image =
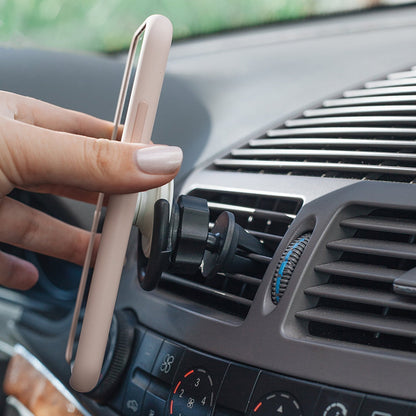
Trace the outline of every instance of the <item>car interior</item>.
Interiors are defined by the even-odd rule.
[[[39,282],[26,293],[0,287],[0,415],[244,416],[416,416],[416,56],[416,6],[411,4],[261,26],[174,42],[171,49],[153,134],[153,142],[180,146],[185,154],[182,168],[175,181],[175,198],[192,197],[207,201],[210,236],[219,235],[217,228],[223,211],[231,213],[242,234],[262,248],[242,244],[226,260],[227,266],[206,274],[207,257],[199,268],[175,267],[163,272],[155,290],[144,290],[138,279],[147,262],[142,253],[140,232],[132,228],[100,380],[90,393],[78,393],[69,386],[71,370],[64,357],[82,267],[3,244],[1,249],[33,262],[41,272]],[[2,46],[0,50],[0,88],[112,120],[125,63],[125,53],[107,55]],[[94,207],[65,198],[14,190],[12,197],[74,225],[90,229]],[[184,217],[180,233],[189,256],[198,256],[198,237],[184,231],[191,220]]]

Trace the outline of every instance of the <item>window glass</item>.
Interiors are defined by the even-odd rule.
[[[140,23],[150,14],[158,13],[163,14],[170,18],[174,26],[174,37],[178,39],[202,35],[227,30],[319,15],[406,2],[401,0],[185,0],[11,0],[0,0],[0,43],[16,46],[38,46],[47,48],[112,52],[123,50],[128,46],[132,34]]]

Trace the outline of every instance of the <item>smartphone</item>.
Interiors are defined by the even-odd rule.
[[[110,195],[102,231],[101,239],[90,284],[80,336],[71,374],[70,385],[79,392],[90,392],[96,385],[100,376],[122,271],[130,233],[135,213],[138,194]],[[150,142],[172,38],[172,24],[165,16],[153,15],[146,19],[136,32],[131,44],[120,96],[124,95],[123,103],[118,103],[118,110],[123,106],[132,64],[133,55],[137,55],[136,51],[140,48],[139,56],[122,135],[122,141],[146,143]],[[74,338],[70,335],[66,356],[67,360],[72,359],[72,349]],[[74,313],[73,327],[78,321],[78,315]]]

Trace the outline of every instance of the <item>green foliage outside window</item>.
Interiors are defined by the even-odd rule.
[[[302,18],[315,14],[373,6],[379,2],[375,0],[0,0],[0,43],[16,46],[33,46],[60,49],[112,52],[127,48],[130,38],[137,27],[148,15],[156,13],[163,14],[170,18],[174,26],[174,37],[178,39],[227,30],[285,20]]]

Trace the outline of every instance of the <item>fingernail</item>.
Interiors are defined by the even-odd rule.
[[[182,151],[179,147],[173,146],[149,146],[137,150],[135,154],[135,158],[138,168],[143,172],[149,174],[173,174],[181,165],[183,156]]]

